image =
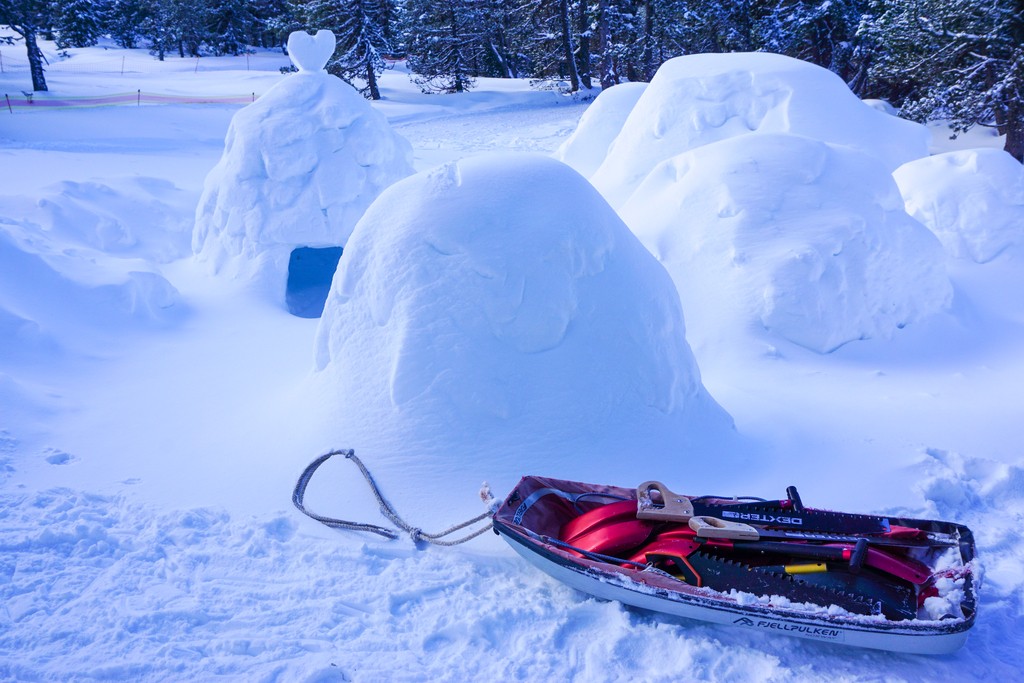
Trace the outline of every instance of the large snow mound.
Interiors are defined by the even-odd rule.
[[[905,213],[896,185],[881,162],[853,149],[793,135],[766,134],[730,138],[683,153],[656,166],[620,212],[628,224],[672,274],[688,317],[691,338],[707,339],[736,322],[747,327],[762,327],[777,335],[818,352],[828,352],[851,340],[890,336],[896,329],[948,306],[952,289],[944,268],[945,257],[935,236]]]
[[[582,115],[574,132],[565,141],[554,154],[555,158],[569,165],[586,177],[592,176],[607,155],[609,147],[618,135],[635,104],[647,88],[647,83],[637,82],[619,84],[602,91]]]
[[[109,180],[79,182],[63,181],[43,189],[40,195],[4,198],[3,204],[12,215],[23,216],[18,222],[50,240],[95,250],[118,257],[144,259],[158,263],[168,263],[188,255],[192,221],[186,216],[193,211],[195,196],[166,180],[149,177],[127,177]]]
[[[386,119],[350,86],[323,71],[302,71],[287,77],[233,117],[220,161],[207,176],[195,220],[193,250],[219,272],[232,266],[236,275],[263,280],[279,300],[283,300],[290,253],[298,247],[342,247],[362,213],[385,187],[413,172],[409,142],[392,131]]]
[[[585,179],[564,164],[543,155],[503,153],[470,158],[422,172],[387,189],[358,224],[341,259],[316,337],[316,368],[337,402],[338,431],[362,453],[439,456],[477,481],[496,472],[523,472],[530,462],[550,473],[571,462],[577,477],[618,443],[638,446],[629,458],[607,457],[627,469],[649,459],[662,473],[686,461],[681,448],[686,439],[731,434],[731,421],[706,392],[686,339],[683,318],[671,279]],[[484,457],[467,467],[466,453],[503,453],[516,461],[503,467]]]
[[[23,217],[16,220],[0,218],[0,335],[1,361],[17,364],[63,349],[92,354],[102,349],[104,339],[120,336],[129,331],[163,327],[178,321],[185,308],[176,289],[155,269],[153,262],[169,262],[188,253],[189,221],[181,216],[194,199],[167,181],[150,178],[134,178],[105,182],[62,182],[44,189],[39,196],[0,197],[4,212]]]
[[[949,255],[984,263],[991,260],[1007,248],[1024,241],[1024,167],[1004,151],[995,149],[972,149],[941,154],[907,163],[892,173],[905,200],[907,212],[936,233]]]
[[[691,149],[731,137],[753,133],[790,133],[855,148],[877,158],[890,172],[907,161],[927,156],[929,135],[925,127],[884,114],[860,101],[837,75],[824,68],[792,58],[770,53],[738,53],[734,54],[699,54],[675,58],[664,63],[632,110],[604,160],[590,179],[615,208],[621,206],[656,164]]]

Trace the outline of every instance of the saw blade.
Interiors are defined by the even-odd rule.
[[[720,558],[703,552],[694,552],[686,558],[701,579],[704,586],[725,592],[732,590],[763,596],[779,595],[797,603],[811,603],[825,607],[836,605],[852,613],[867,615],[877,614],[881,608],[876,602],[866,597],[843,590],[810,584],[783,572],[754,568],[742,563]]]
[[[875,534],[886,533],[890,530],[889,519],[876,516],[808,509],[804,509],[799,512],[790,510],[785,511],[769,506],[745,505],[741,507],[733,506],[718,506],[694,502],[694,515],[705,515],[719,517],[728,521],[740,522],[768,527],[845,534]]]
[[[829,566],[829,571],[817,573],[801,574],[801,580],[807,583],[864,596],[879,603],[882,615],[894,620],[915,619],[918,611],[916,590],[911,583],[894,578],[882,576],[868,569],[864,569],[855,574],[844,570],[840,567]]]
[[[802,531],[785,529],[764,532],[760,532],[761,537],[766,538],[789,540],[800,540],[824,543],[855,543],[862,538],[866,538],[871,546],[888,546],[900,548],[940,547],[953,547],[957,545],[957,541],[938,537],[934,535],[928,535],[920,539],[889,538],[884,536],[831,534],[812,531]]]

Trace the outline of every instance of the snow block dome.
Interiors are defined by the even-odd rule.
[[[983,263],[990,261],[1007,248],[1024,242],[1024,167],[1005,151],[994,149],[972,149],[941,154],[907,163],[893,173],[906,204],[906,211],[935,233],[951,256]]]
[[[796,59],[771,53],[738,53],[734,54],[700,54],[677,57],[664,63],[635,105],[604,160],[590,179],[615,208],[619,208],[658,163],[691,149],[731,137],[756,133],[790,133],[854,148],[878,159],[889,173],[902,164],[928,155],[929,133],[924,126],[883,114],[860,101],[837,75],[824,68]]]
[[[817,352],[828,352],[852,340],[890,336],[896,329],[947,307],[953,292],[945,270],[945,257],[937,238],[906,214],[895,182],[880,161],[854,149],[792,135],[766,134],[731,138],[702,146],[661,163],[652,171],[621,210],[624,220],[672,274],[688,317],[691,340],[709,340],[734,325],[759,328]]]
[[[207,177],[197,210],[192,250],[218,272],[227,269],[237,276],[257,279],[271,291],[273,297],[284,301],[293,251],[302,248],[342,248],[357,221],[382,189],[413,172],[411,147],[406,140],[393,132],[385,118],[350,86],[321,69],[333,50],[334,40],[328,31],[321,32],[305,41],[288,40],[303,69],[285,78],[234,116],[228,131],[222,158]],[[331,263],[327,275],[334,273]]]
[[[564,164],[543,155],[499,153],[465,159],[415,175],[388,188],[369,209],[352,234],[338,268],[316,336],[316,370],[339,404],[332,412],[346,441],[377,455],[415,451],[416,457],[458,455],[452,462],[466,463],[465,453],[478,453],[487,460],[471,476],[476,483],[497,471],[520,476],[530,466],[552,473],[569,461],[579,477],[615,444],[631,444],[628,458],[614,457],[635,478],[637,461],[661,462],[660,473],[685,460],[680,447],[689,435],[732,433],[732,421],[707,393],[685,337],[683,317],[671,279],[586,180]],[[493,460],[497,452],[516,459],[503,470]]]
[[[640,82],[619,84],[601,91],[581,117],[576,129],[554,154],[555,158],[569,165],[583,175],[589,177],[594,173],[603,161],[611,144],[615,139],[636,103],[647,87],[647,83]]]

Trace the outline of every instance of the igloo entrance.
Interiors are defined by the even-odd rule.
[[[336,270],[343,251],[342,247],[315,248],[311,247],[299,247],[292,251],[289,260],[286,294],[286,309],[293,315],[304,318],[317,318],[321,317],[333,277]]]

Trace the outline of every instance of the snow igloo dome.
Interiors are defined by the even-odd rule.
[[[762,134],[731,138],[700,147],[662,162],[649,174],[620,212],[628,224],[673,276],[695,337],[709,343],[722,334],[736,336],[735,325],[762,329],[817,352],[827,353],[852,340],[889,337],[899,328],[944,309],[952,300],[952,288],[945,269],[945,258],[937,238],[905,212],[896,182],[877,160],[855,149],[792,135]]]
[[[890,172],[907,161],[928,156],[929,133],[924,126],[879,112],[857,98],[839,76],[826,69],[800,60],[772,53],[691,54],[664,62],[620,126],[621,114],[613,114],[613,124],[621,128],[590,179],[614,207],[620,208],[652,169],[664,160],[697,147],[733,137],[769,133],[793,134],[854,148],[877,159]],[[580,122],[580,136],[591,128],[598,132],[606,124],[594,116]]]
[[[347,238],[364,211],[386,186],[413,173],[411,145],[391,129],[385,118],[349,85],[321,69],[333,51],[334,36],[326,30],[313,37],[297,32],[289,38],[289,49],[300,71],[289,75],[252,104],[239,111],[231,121],[222,158],[207,176],[196,216],[192,250],[216,271],[254,280],[296,314],[311,317],[319,316],[327,286]],[[320,295],[316,295],[318,281],[323,285]]]
[[[560,460],[581,465],[616,443],[660,443],[629,454],[629,464],[649,457],[663,472],[682,458],[681,444],[696,432],[719,434],[733,430],[731,420],[705,390],[685,337],[683,315],[670,277],[585,179],[563,163],[535,154],[495,153],[466,159],[414,175],[387,189],[369,209],[352,234],[333,282],[316,337],[316,369],[338,406],[332,412],[348,442],[378,454],[406,452],[415,443],[417,455],[509,451],[545,456],[535,464],[551,473]]]

